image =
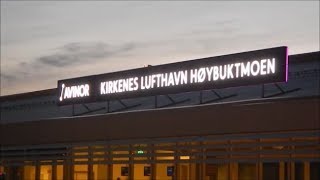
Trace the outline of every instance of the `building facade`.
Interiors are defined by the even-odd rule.
[[[0,177],[12,180],[123,180],[133,179],[138,180],[320,180],[320,111],[320,52],[315,52],[289,56],[289,67],[288,82],[264,84],[164,95],[60,106],[57,106],[57,89],[53,89],[1,97],[1,123],[0,140],[1,144]]]

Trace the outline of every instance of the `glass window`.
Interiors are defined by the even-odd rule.
[[[302,162],[297,162],[299,163],[295,163],[295,170],[294,168],[295,176],[295,180],[304,180],[304,167]]]
[[[238,179],[241,180],[256,180],[256,165],[254,164],[240,163],[238,169]]]
[[[319,180],[320,178],[320,162],[311,162],[310,165],[310,180]]]
[[[279,163],[263,163],[263,180],[279,180]]]
[[[87,180],[88,178],[88,165],[74,165],[74,180]]]
[[[52,178],[52,166],[50,165],[41,165],[40,168],[40,180],[51,180]]]
[[[57,165],[57,180],[63,180],[63,165]]]
[[[24,179],[33,180],[35,180],[35,166],[24,166]]]
[[[94,164],[93,166],[94,180],[98,180],[107,179],[107,170],[108,166],[104,164]]]

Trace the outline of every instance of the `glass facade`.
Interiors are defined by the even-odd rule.
[[[134,179],[145,180],[176,180],[180,179],[187,180],[298,180],[319,180],[320,162],[315,160],[320,159],[319,148],[320,150],[318,132],[308,132],[273,133],[265,134],[246,134],[199,137],[169,138],[149,140],[142,140],[103,142],[81,145],[54,145],[25,149],[20,149],[2,151],[1,172],[6,173],[7,179],[20,180],[24,179],[31,180],[95,180],[115,180],[119,179],[124,180]],[[137,142],[144,142],[143,144]]]

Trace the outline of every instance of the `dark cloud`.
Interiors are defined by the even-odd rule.
[[[88,43],[77,42],[73,43],[70,43],[58,48],[56,53],[50,55],[39,57],[36,61],[50,66],[59,67],[67,66],[76,64],[81,63],[91,62],[93,60],[104,58],[108,58],[112,56],[117,56],[132,50],[137,46],[135,44],[131,43],[124,44],[120,46],[112,46],[108,44],[101,42],[92,42]]]

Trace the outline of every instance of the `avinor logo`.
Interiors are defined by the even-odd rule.
[[[61,86],[61,91],[59,100],[62,101],[66,99],[70,99],[74,98],[90,96],[89,92],[90,88],[89,84],[76,85],[72,86],[65,86],[64,82]]]

